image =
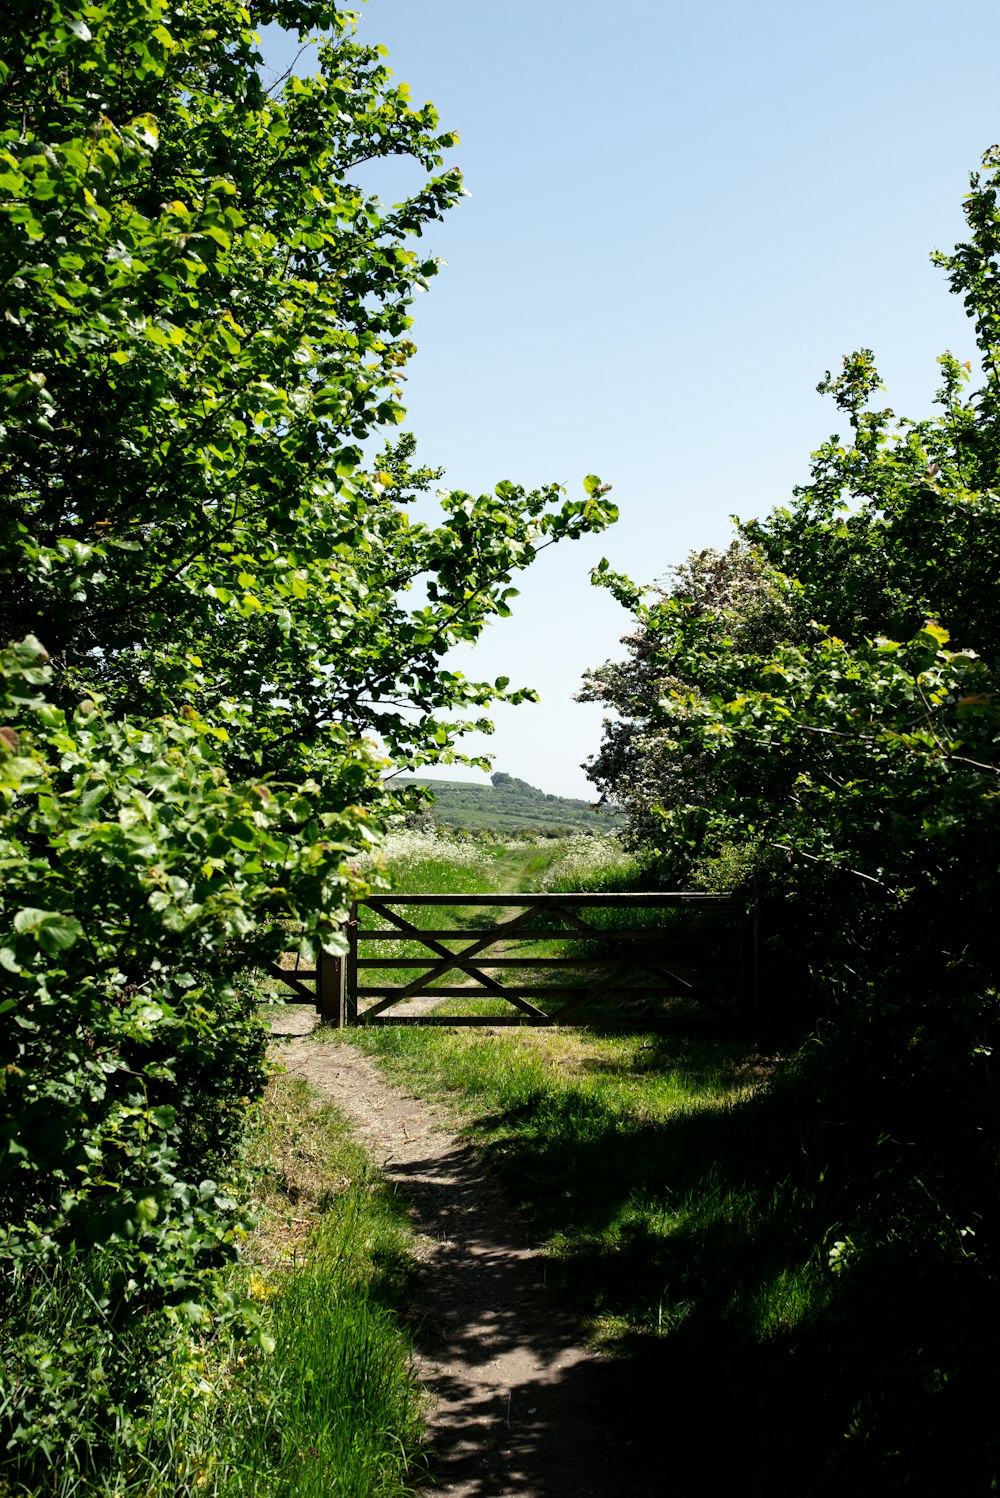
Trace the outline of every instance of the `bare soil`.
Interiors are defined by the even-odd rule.
[[[648,1387],[637,1400],[634,1369],[582,1346],[576,1317],[546,1286],[546,1260],[531,1247],[528,1233],[488,1170],[457,1134],[444,1110],[393,1089],[369,1059],[329,1031],[318,1030],[311,1009],[287,1006],[273,1026],[275,1053],[293,1075],[304,1077],[352,1120],[362,1144],[409,1204],[421,1270],[415,1316],[418,1373],[430,1396],[429,1435],[433,1492],[443,1498],[651,1498],[668,1490],[645,1469]]]

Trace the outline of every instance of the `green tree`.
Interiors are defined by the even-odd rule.
[[[412,438],[377,446],[402,419],[400,373],[410,354],[408,303],[438,267],[418,250],[421,231],[459,197],[460,176],[441,165],[454,139],[392,79],[379,50],[355,43],[349,15],[322,1],[12,0],[0,49],[0,563],[3,567],[0,780],[6,807],[0,842],[0,1083],[5,1095],[0,1193],[9,1349],[0,1415],[14,1461],[97,1460],[101,1433],[143,1395],[121,1351],[126,1324],[153,1338],[228,1309],[215,1270],[233,1252],[240,1211],[227,1184],[247,1099],[260,1087],[262,1042],[240,974],[300,932],[303,943],[337,949],[348,897],[363,889],[352,860],[406,798],[383,782],[387,767],[452,759],[469,714],[525,693],[467,680],[444,663],[448,650],[509,610],[513,575],[549,543],[608,525],[615,513],[594,477],[579,500],[502,483],[489,495],[447,494],[437,526],[411,519],[408,504],[438,476],[414,465]],[[274,20],[303,33],[325,27],[318,76],[266,91],[253,26]],[[86,1284],[95,1313],[70,1335],[29,1317],[30,1296],[62,1274]],[[380,160],[404,155],[424,174],[407,201],[387,207],[368,186]]]
[[[788,507],[739,526],[739,539],[724,557],[705,552],[680,570],[675,587],[647,603],[632,585],[603,569],[595,577],[637,608],[628,661],[592,672],[583,691],[617,709],[591,773],[605,793],[622,797],[639,831],[687,876],[730,843],[751,847],[799,888],[836,889],[844,923],[830,930],[830,948],[848,943],[844,980],[850,987],[866,948],[884,976],[884,957],[866,928],[874,910],[893,932],[894,965],[909,960],[927,976],[929,932],[949,985],[995,981],[995,958],[982,918],[996,891],[995,827],[998,721],[994,696],[1000,662],[995,603],[1000,525],[997,497],[997,156],[988,154],[967,201],[970,241],[937,257],[973,318],[986,384],[970,395],[971,365],[945,353],[937,416],[914,422],[873,403],[881,384],[869,349],[847,357],[840,375],[821,382],[851,426],[850,442],[835,435],[813,455],[811,478]]]
[[[1000,885],[1000,648],[996,604],[1000,509],[997,491],[1000,297],[1000,157],[993,151],[966,199],[970,240],[938,258],[974,320],[983,383],[970,395],[971,365],[945,353],[937,415],[922,421],[903,420],[878,402],[879,381],[870,350],[856,352],[822,382],[850,426],[850,440],[835,435],[813,455],[811,477],[783,510],[738,527],[738,542],[726,556],[696,556],[669,592],[650,599],[605,567],[596,576],[636,610],[628,660],[592,672],[584,691],[618,710],[591,772],[605,793],[621,797],[635,832],[675,880],[726,882],[759,906],[765,940],[761,994],[785,1046],[813,1031],[782,1083],[789,1114],[815,1149],[816,1198],[843,1264],[857,1353],[871,1379],[851,1433],[879,1492],[938,1486],[959,1452],[973,1492],[986,1492],[996,1467],[996,1437],[972,1411],[996,1361],[996,1337],[983,1329],[995,1306],[1000,1242],[996,1036],[1000,979],[994,921]]]
[[[409,467],[412,446],[396,444],[365,474],[360,460],[364,442],[402,419],[400,374],[410,353],[408,303],[438,267],[413,248],[424,228],[459,198],[460,174],[438,169],[455,136],[439,132],[432,106],[414,109],[375,49],[353,43],[347,17],[317,0],[256,12],[252,19],[332,27],[316,78],[289,80],[278,98],[264,94],[248,12],[216,0],[175,12],[152,0],[147,4],[15,6],[2,71],[6,118],[0,187],[6,207],[0,258],[5,317],[0,333],[0,405],[6,430],[0,470],[0,559],[14,585],[1,606],[4,638],[39,637],[71,692],[101,691],[111,711],[156,714],[184,703],[227,716],[233,762],[252,764],[314,756],[331,722],[377,729],[400,755],[438,757],[459,732],[427,721],[437,705],[481,707],[504,691],[438,669],[447,650],[506,608],[511,576],[547,541],[605,524],[613,512],[597,492],[567,505],[554,487],[530,495],[507,483],[488,496],[448,495],[439,527],[411,522],[406,503],[436,475]],[[381,159],[405,154],[427,178],[406,202],[387,207],[355,181]],[[405,593],[420,581],[428,601],[407,611]]]

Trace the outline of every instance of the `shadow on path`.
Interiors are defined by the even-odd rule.
[[[435,1240],[435,1251],[425,1273],[417,1332],[425,1382],[437,1401],[432,1437],[436,1453],[435,1474],[443,1492],[491,1498],[513,1493],[552,1498],[594,1494],[603,1498],[663,1492],[642,1457],[642,1443],[631,1428],[636,1401],[632,1364],[606,1359],[579,1347],[577,1317],[560,1305],[547,1286],[546,1264],[525,1244],[509,1206],[469,1151],[456,1146],[441,1156],[387,1164],[386,1170],[412,1204],[414,1227]]]
[[[445,1498],[652,1498],[670,1491],[649,1453],[650,1420],[637,1362],[606,1359],[579,1345],[577,1320],[547,1285],[546,1261],[531,1250],[518,1218],[495,1179],[426,1104],[401,1096],[388,1086],[372,1063],[352,1047],[281,1036],[281,1055],[290,1072],[308,1079],[349,1117],[376,1164],[408,1201],[421,1261],[420,1287],[413,1315],[420,1378],[435,1401],[428,1421],[433,1492]]]

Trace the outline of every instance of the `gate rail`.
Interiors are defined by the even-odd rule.
[[[586,1024],[593,1028],[621,1023],[621,1019],[580,1018],[580,1012],[600,999],[626,1001],[685,997],[731,1017],[734,997],[744,1020],[756,1033],[759,1015],[756,918],[727,895],[680,891],[607,894],[588,893],[376,894],[354,905],[346,929],[348,952],[343,959],[322,952],[314,968],[287,969],[268,963],[267,972],[293,990],[293,1002],[314,1004],[323,1021],[339,1026],[402,1024],[477,1026]],[[735,916],[734,950],[720,952],[717,929],[706,934],[681,927],[595,927],[580,913],[598,910],[723,910]],[[392,907],[476,907],[516,912],[488,927],[420,927]],[[390,1013],[401,1002],[477,998],[500,998],[513,1012],[498,1015]],[[541,941],[598,944],[598,952],[554,956],[512,955],[508,944]],[[596,981],[504,983],[506,970],[534,973],[597,973]],[[419,955],[366,957],[368,943],[416,943],[425,950]],[[733,981],[721,988],[706,980],[726,955],[735,959]],[[420,969],[419,975],[401,983],[362,983],[363,975]],[[699,949],[693,976],[676,972],[676,956],[682,949]],[[372,928],[358,924],[362,906],[381,918],[382,924]],[[531,1000],[565,1001],[550,1013]],[[623,985],[638,974],[644,986]],[[457,952],[444,943],[463,943]],[[488,955],[500,944],[502,955]],[[450,974],[462,981],[443,982]]]
[[[358,906],[352,909],[344,977],[343,1024],[508,1025],[621,1024],[620,1020],[581,1015],[598,1000],[625,1001],[685,997],[724,1013],[724,1000],[736,998],[746,1018],[757,1024],[756,925],[740,903],[725,895],[683,891],[618,893],[377,894],[360,903],[382,920],[374,929],[358,924]],[[720,954],[718,929],[700,937],[688,929],[593,925],[587,917],[594,910],[630,911],[651,910],[725,911],[736,918],[736,929],[728,934],[737,950]],[[394,908],[474,907],[510,912],[489,927],[421,927]],[[391,1013],[405,1001],[483,998],[502,999],[512,1012],[498,1015]],[[590,953],[553,956],[511,952],[514,944],[542,942],[587,943]],[[367,957],[368,943],[419,943],[421,955]],[[735,981],[721,990],[705,979],[724,955],[735,956]],[[694,977],[676,972],[676,953],[691,946],[702,948]],[[403,983],[378,982],[393,970],[423,970]],[[574,969],[580,977],[567,983],[545,981],[564,973],[572,980]],[[547,999],[546,1009],[531,1001]]]

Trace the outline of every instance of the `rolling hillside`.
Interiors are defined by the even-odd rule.
[[[523,781],[502,773],[493,775],[491,785],[428,779],[409,779],[407,783],[429,787],[434,797],[431,814],[441,826],[506,833],[533,833],[550,836],[585,831],[612,831],[621,825],[622,818],[611,810],[595,811],[587,801],[548,794]]]

